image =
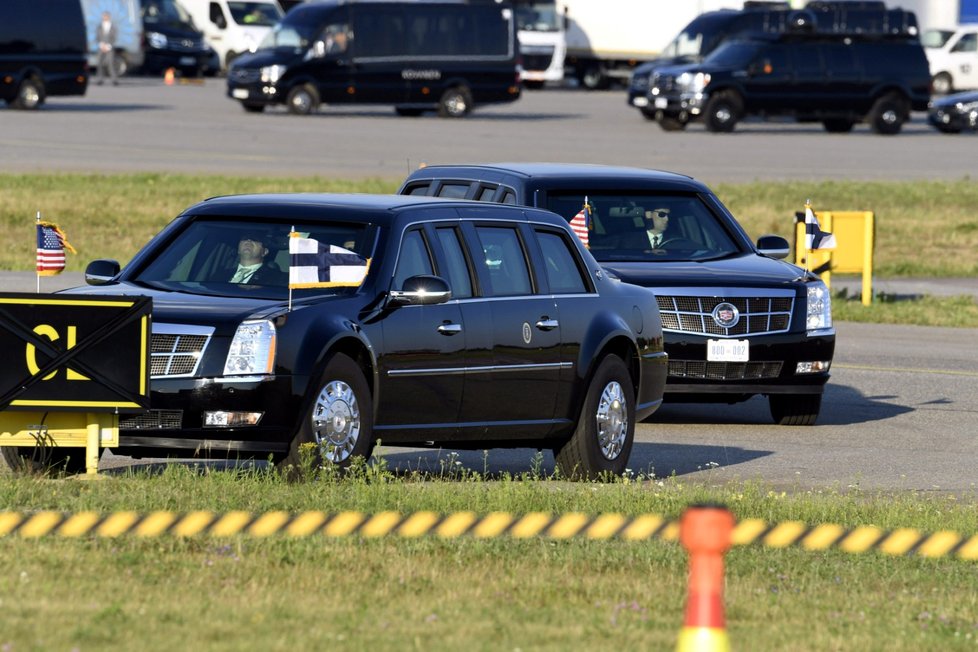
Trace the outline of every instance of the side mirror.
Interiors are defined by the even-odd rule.
[[[102,285],[110,283],[120,271],[120,265],[118,261],[110,259],[98,259],[90,262],[86,268],[85,273],[85,279],[87,284],[92,285]]]
[[[757,248],[760,254],[771,258],[780,259],[786,258],[790,252],[790,246],[787,240],[781,236],[773,235],[762,235],[757,242]]]
[[[400,290],[394,290],[389,293],[389,305],[430,305],[443,303],[451,299],[451,291],[447,282],[440,277],[429,275],[416,275],[405,280]]]

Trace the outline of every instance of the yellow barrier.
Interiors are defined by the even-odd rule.
[[[795,264],[810,269],[820,276],[827,286],[831,287],[832,272],[862,274],[862,287],[861,300],[863,305],[870,305],[872,300],[872,277],[875,242],[875,214],[871,211],[820,211],[817,215],[821,227],[834,235],[837,243],[836,249],[809,251],[805,249],[805,232],[804,213],[795,214],[800,221],[796,223],[795,246]]]
[[[630,516],[612,513],[593,515],[574,513],[555,515],[539,512],[517,515],[499,511],[480,516],[473,512],[438,513],[425,511],[406,514],[390,511],[370,515],[354,511],[330,513],[315,511],[294,513],[279,511],[256,514],[243,511],[222,512],[198,511],[186,513],[159,511],[144,513],[126,511],[103,514],[95,512],[63,513],[49,510],[29,513],[0,511],[0,537],[33,538],[47,536],[72,537],[90,536],[110,538],[127,535],[142,537],[172,536],[185,537],[267,536],[284,535],[291,537],[321,536],[330,537],[361,536],[367,538],[391,536],[406,538],[433,536],[446,539],[465,537],[482,539],[504,537],[519,539],[541,537],[559,540],[572,539],[646,541],[655,539],[679,542],[679,521],[652,514]],[[754,544],[774,548],[798,547],[810,551],[836,549],[850,553],[880,552],[890,555],[917,555],[930,558],[949,556],[965,560],[978,560],[978,534],[967,536],[951,531],[925,533],[909,528],[886,530],[872,526],[859,526],[851,529],[835,524],[808,525],[795,521],[770,524],[758,519],[744,519],[734,525],[731,541],[735,547]]]

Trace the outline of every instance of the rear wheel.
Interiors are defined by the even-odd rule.
[[[572,479],[597,479],[606,474],[620,475],[625,471],[633,444],[635,421],[634,389],[631,377],[623,360],[616,355],[608,355],[600,363],[588,387],[583,408],[576,428],[572,436],[555,451],[556,464],[564,475]]]
[[[709,131],[728,133],[733,131],[743,112],[743,102],[736,93],[729,91],[722,91],[710,97],[705,106],[703,115],[705,124]]]
[[[307,115],[313,112],[318,106],[320,102],[319,94],[312,84],[304,84],[293,87],[288,93],[286,99],[286,103],[290,112],[297,115]]]
[[[38,108],[45,100],[45,90],[42,82],[34,78],[28,77],[21,82],[18,88],[16,96],[11,104],[15,108],[25,110],[33,110]]]
[[[854,124],[852,120],[836,118],[838,119],[827,119],[822,122],[826,131],[830,133],[847,133],[852,131]]]
[[[289,467],[300,468],[302,460],[300,451],[303,444],[312,444],[313,460],[316,464],[331,464],[344,468],[349,465],[353,457],[360,456],[366,459],[370,457],[373,446],[371,400],[369,389],[363,372],[353,359],[343,354],[336,354],[326,366],[315,389],[316,393],[304,416],[297,433],[292,442],[288,454],[280,465],[285,468]]]
[[[812,425],[816,422],[820,409],[822,394],[775,394],[769,396],[769,404],[772,417],[776,424],[790,426],[807,426]]]
[[[932,90],[934,94],[941,95],[950,94],[954,90],[952,77],[948,73],[942,72],[934,76],[932,80]]]
[[[582,86],[589,90],[603,90],[609,88],[610,81],[599,64],[590,64],[579,74],[579,81]]]
[[[459,86],[448,89],[444,92],[440,99],[438,107],[438,115],[442,117],[460,118],[465,116],[471,111],[472,105],[472,100],[471,93],[467,87],[463,86]]]
[[[872,128],[877,134],[892,135],[899,133],[909,114],[909,108],[906,101],[900,94],[891,93],[878,98],[869,112],[869,121]]]

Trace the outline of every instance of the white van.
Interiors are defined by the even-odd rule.
[[[921,39],[929,63],[932,80],[932,89],[935,94],[947,94],[955,91],[978,88],[978,25],[971,24],[952,30],[937,29],[927,30],[922,34]]]
[[[283,17],[283,12],[277,0],[180,0],[181,5],[191,14],[196,27],[202,31],[207,42],[219,55],[222,68],[227,69],[232,60],[243,53],[254,51],[270,30]]]

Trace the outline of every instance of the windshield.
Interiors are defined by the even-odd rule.
[[[560,24],[555,1],[545,2],[518,2],[515,7],[516,20],[518,30],[525,31],[550,32],[556,32],[560,30]]]
[[[282,12],[276,4],[264,2],[229,2],[228,6],[233,21],[238,24],[249,26],[273,26],[282,18]]]
[[[570,220],[583,208],[586,195],[590,209],[589,240],[590,253],[600,262],[633,261],[696,261],[714,259],[740,253],[740,249],[719,219],[698,196],[599,192],[585,194],[576,191],[565,193],[550,193],[546,207]]]
[[[180,28],[185,28],[193,25],[193,21],[185,9],[172,0],[143,0],[142,12],[143,16],[143,22],[148,25],[162,25]]]
[[[944,30],[932,29],[930,30],[925,30],[921,36],[921,43],[924,47],[931,48],[942,48],[952,36],[954,32],[950,30]]]
[[[757,43],[742,41],[729,41],[721,45],[708,56],[705,58],[704,63],[723,67],[738,68],[743,68],[752,62],[763,45]]]
[[[720,17],[708,15],[703,15],[690,22],[662,51],[662,56],[672,58],[689,58],[698,60],[716,48],[725,35],[724,29],[729,21],[726,16]]]
[[[284,22],[277,23],[262,41],[258,48],[260,50],[267,49],[290,48],[299,52],[307,50],[312,42],[316,40],[318,33],[318,25],[308,21],[295,21],[292,25]]]
[[[280,300],[287,296],[290,279],[290,235],[293,225],[223,219],[192,221],[130,280],[162,289],[220,296],[245,296]],[[375,227],[359,223],[326,222],[310,224],[295,223],[294,228],[304,247],[312,241],[340,257],[345,268],[361,263],[364,275],[375,241]],[[293,284],[301,281],[303,286],[316,285],[321,286],[304,292],[332,292],[349,290],[349,286],[323,287],[308,275],[318,273],[314,263],[313,269],[294,270]]]

